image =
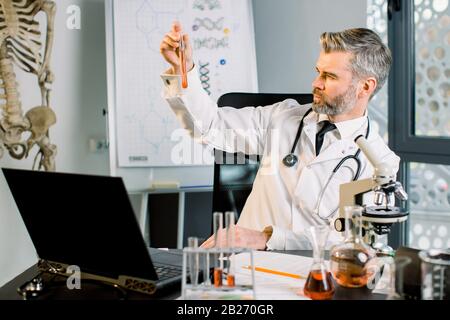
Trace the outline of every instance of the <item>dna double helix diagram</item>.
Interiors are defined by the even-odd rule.
[[[198,38],[194,39],[194,47],[196,50],[204,48],[207,49],[211,49],[228,48],[229,46],[229,39],[228,37],[224,37],[220,39],[218,38],[211,37],[208,37],[204,38]]]
[[[209,31],[216,30],[220,31],[223,29],[224,17],[222,17],[216,21],[211,20],[213,19],[207,18],[196,18],[194,22],[193,30],[196,31],[200,29],[201,28],[203,28]]]
[[[219,1],[220,0],[196,0],[193,5],[193,9],[197,9],[203,11],[207,9],[211,10],[220,9],[221,9],[221,5]]]
[[[199,65],[200,67],[199,69],[200,79],[203,89],[209,94],[207,95],[211,95],[210,87],[210,76],[209,78],[210,71],[208,67],[211,64],[208,62],[203,62],[199,61]]]

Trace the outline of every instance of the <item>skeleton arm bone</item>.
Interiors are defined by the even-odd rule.
[[[54,36],[54,26],[56,10],[56,3],[49,1],[45,1],[42,6],[42,9],[45,13],[47,17],[47,31],[45,48],[45,52],[42,66],[38,73],[39,85],[41,89],[42,99],[42,105],[46,106],[50,106],[50,100],[49,93],[50,89],[46,88],[46,82],[51,84],[54,80],[53,74],[50,69],[49,64],[51,57],[52,50],[53,46]]]

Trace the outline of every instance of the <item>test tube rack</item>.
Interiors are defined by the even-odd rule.
[[[182,290],[182,294],[181,298],[184,300],[255,300],[255,275],[253,250],[242,248],[213,248],[209,249],[188,247],[183,249]],[[236,262],[235,257],[240,254],[239,260],[240,264]]]

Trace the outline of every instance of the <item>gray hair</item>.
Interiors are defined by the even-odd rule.
[[[388,78],[390,67],[392,63],[392,57],[390,49],[385,45],[377,34],[371,30],[363,28],[355,28],[333,33],[331,32],[326,32],[321,35],[320,40],[322,48],[325,53],[336,52],[349,52],[353,54],[353,58],[350,62],[350,67],[354,76],[361,78],[371,76],[377,80],[377,86],[372,96],[376,94],[381,89]]]

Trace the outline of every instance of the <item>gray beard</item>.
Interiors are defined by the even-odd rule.
[[[351,109],[346,106],[339,106],[328,104],[329,103],[319,104],[313,103],[312,106],[313,111],[319,114],[331,115],[332,116],[339,115],[343,113],[349,109]]]
[[[322,97],[323,103],[313,103],[312,105],[313,111],[319,114],[332,115],[330,116],[340,115],[349,111],[353,108],[356,100],[354,97],[355,91],[355,86],[351,85],[346,92],[336,97],[331,101],[327,101]]]

